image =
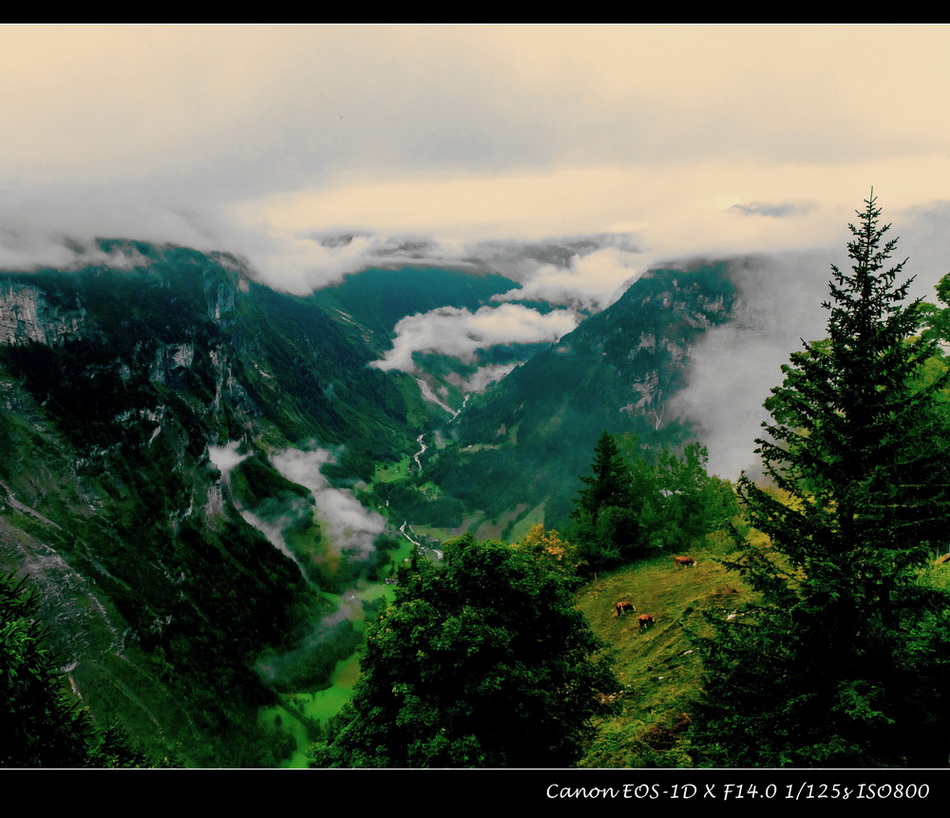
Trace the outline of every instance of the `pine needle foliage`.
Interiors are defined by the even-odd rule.
[[[144,766],[148,761],[129,747],[123,734],[116,728],[98,731],[87,712],[64,691],[65,682],[46,643],[47,632],[38,620],[39,600],[37,591],[14,574],[0,574],[0,767],[99,767]]]
[[[920,337],[920,301],[906,302],[910,280],[901,280],[905,262],[890,264],[897,240],[887,238],[873,190],[851,231],[849,272],[832,265],[826,340],[805,344],[783,368],[785,378],[764,404],[772,415],[756,451],[774,488],[763,488],[744,475],[737,486],[753,526],[770,538],[767,548],[745,542],[742,558],[732,565],[760,595],[760,601],[732,622],[715,621],[716,637],[700,641],[706,677],[694,735],[697,762],[714,766],[930,766],[946,764],[950,740],[950,596],[926,581],[926,568],[933,555],[947,550],[950,489],[948,430],[937,409],[937,393],[946,387],[946,377],[920,387],[919,371],[935,353],[934,342]]]

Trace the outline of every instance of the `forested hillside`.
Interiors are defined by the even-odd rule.
[[[4,567],[22,572],[39,588],[50,641],[78,692],[105,724],[115,720],[157,758],[188,765],[278,763],[288,748],[265,737],[256,725],[257,708],[275,701],[273,687],[254,666],[265,655],[294,655],[290,684],[323,682],[336,659],[349,655],[358,639],[345,618],[332,628],[332,638],[313,637],[340,604],[331,596],[380,564],[373,541],[383,527],[368,532],[369,545],[321,570],[300,570],[305,560],[320,563],[331,546],[328,525],[313,521],[311,492],[278,473],[270,457],[298,446],[337,446],[336,455],[325,455],[326,470],[349,475],[371,474],[376,460],[397,458],[412,445],[414,416],[426,416],[420,400],[404,393],[398,378],[365,366],[375,356],[358,335],[307,300],[285,296],[249,281],[233,258],[123,242],[102,249],[136,259],[131,269],[92,268],[72,273],[5,274],[0,282],[0,382],[2,386],[0,558]],[[284,548],[282,528],[295,525],[298,554]]]
[[[112,264],[0,276],[0,569],[25,579],[3,578],[2,628],[18,640],[0,645],[0,670],[29,669],[43,685],[4,691],[13,723],[38,723],[82,745],[75,755],[3,755],[8,764],[315,765],[319,766],[934,765],[946,758],[950,583],[939,557],[947,551],[947,310],[911,301],[872,197],[853,231],[851,273],[832,268],[826,335],[793,354],[765,408],[772,414],[759,448],[765,479],[711,477],[698,431],[671,408],[693,374],[693,351],[705,333],[732,320],[740,286],[728,261],[652,270],[554,344],[495,345],[477,336],[465,356],[419,344],[408,363],[388,366],[411,317],[478,312],[513,282],[483,270],[371,269],[308,297],[262,287],[236,257],[128,241],[100,242]],[[507,358],[509,373],[490,387],[470,376]],[[72,721],[69,702],[82,704],[84,716]]]

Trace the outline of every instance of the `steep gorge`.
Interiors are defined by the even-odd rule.
[[[258,469],[242,490],[297,495],[317,548],[324,532],[309,517],[310,494],[281,476],[267,458],[277,448],[336,446],[338,475],[357,475],[378,458],[394,458],[413,444],[405,399],[395,378],[365,367],[374,353],[316,305],[251,283],[234,258],[207,256],[178,248],[134,245],[139,262],[130,270],[92,268],[69,273],[50,271],[0,276],[0,566],[27,574],[43,591],[45,623],[74,687],[102,721],[116,720],[154,755],[178,764],[275,764],[287,750],[262,735],[255,726],[255,708],[274,700],[273,688],[254,669],[260,655],[293,651],[331,609],[318,583],[306,581],[295,566],[242,517],[208,451],[233,440],[254,457]],[[334,648],[316,645],[310,663],[333,666]],[[352,639],[342,638],[342,656],[352,651]]]
[[[689,384],[692,350],[707,330],[730,320],[737,292],[726,263],[714,263],[685,268],[653,270],[641,277],[612,306],[593,316],[480,395],[475,395],[452,428],[453,444],[431,455],[426,474],[449,494],[482,514],[484,536],[512,536],[541,521],[552,527],[565,524],[579,485],[578,476],[586,473],[594,446],[603,431],[619,436],[632,434],[646,450],[667,446],[677,447],[696,436],[689,420],[672,409],[673,398]]]
[[[287,718],[286,697],[326,686],[338,660],[349,657],[360,640],[358,620],[374,611],[396,541],[433,543],[420,534],[470,526],[485,536],[509,535],[532,522],[564,520],[600,432],[632,432],[646,445],[679,444],[691,434],[687,423],[666,412],[669,401],[687,382],[691,346],[707,329],[729,320],[735,293],[725,265],[650,272],[618,301],[551,346],[524,348],[532,357],[482,394],[468,393],[450,413],[425,397],[415,375],[372,367],[393,340],[393,321],[441,302],[474,310],[512,282],[497,276],[409,271],[368,272],[310,297],[289,296],[255,283],[236,257],[133,242],[101,242],[122,264],[76,270],[0,274],[0,568],[26,574],[42,590],[44,619],[74,689],[102,723],[114,721],[156,758],[183,765],[271,765],[281,762],[321,729],[301,711],[295,729],[263,726],[258,715],[266,709],[273,724]],[[455,371],[442,355],[417,358],[436,384]],[[391,289],[395,300],[361,297],[378,286]]]

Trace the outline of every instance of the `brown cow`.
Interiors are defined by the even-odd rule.
[[[614,608],[618,617],[625,613],[629,611],[634,612],[636,610],[634,605],[628,601],[620,601],[615,604]]]
[[[674,556],[673,558],[675,567],[677,568],[689,566],[694,567],[697,565],[696,560],[689,556]]]
[[[646,614],[642,614],[638,619],[640,630],[644,630],[652,626],[655,621],[652,615]]]

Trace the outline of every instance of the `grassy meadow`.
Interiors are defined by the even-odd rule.
[[[576,602],[596,633],[614,650],[616,676],[625,688],[618,713],[600,723],[597,735],[580,766],[590,767],[690,766],[686,738],[688,734],[690,701],[699,687],[701,666],[689,633],[706,633],[709,627],[699,612],[705,610],[727,617],[749,596],[736,572],[727,572],[719,560],[732,555],[716,547],[688,552],[698,563],[692,567],[676,567],[670,554],[647,559],[599,576],[580,590]],[[621,599],[631,602],[637,611],[617,616],[613,606]],[[651,614],[655,624],[641,631],[638,616]]]

